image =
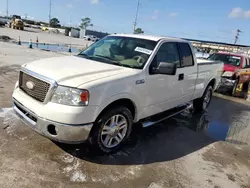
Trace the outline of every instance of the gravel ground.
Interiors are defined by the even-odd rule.
[[[25,63],[33,61],[38,59],[52,57],[58,56],[62,56],[62,54],[51,52],[44,51],[37,49],[30,49],[24,46],[20,46],[13,44],[5,42],[0,42],[0,67],[3,66],[15,65],[19,65],[19,66]]]
[[[42,188],[58,187],[62,188],[99,187],[122,187],[161,188],[165,187],[182,188],[199,188],[203,187],[214,188],[245,188],[250,187],[250,148],[246,140],[237,145],[228,142],[220,141],[222,135],[226,136],[222,139],[230,139],[234,134],[227,134],[234,123],[230,117],[241,119],[250,115],[250,106],[222,98],[214,97],[207,114],[201,114],[193,115],[189,114],[177,116],[158,125],[144,129],[138,128],[134,129],[132,137],[127,146],[118,153],[107,156],[97,156],[90,152],[88,144],[70,145],[55,143],[37,134],[22,123],[16,116],[11,108],[11,94],[18,75],[19,66],[26,62],[45,57],[56,56],[60,54],[38,50],[32,50],[12,44],[0,43],[1,50],[0,55],[0,99],[0,169],[1,173],[0,180],[0,187],[9,188],[31,187]],[[241,130],[233,132],[239,134],[249,129],[245,123]],[[243,137],[238,135],[235,139]]]
[[[56,34],[51,34],[47,32],[44,32],[38,29],[27,28],[26,27],[24,31],[11,29],[9,28],[0,28],[0,36],[2,35],[6,35],[15,40],[18,40],[20,36],[21,41],[25,42],[29,42],[31,38],[34,43],[37,39],[37,36],[40,43],[45,43],[64,44],[70,44],[70,43],[74,45],[74,44],[80,46],[86,46],[86,44],[90,45],[88,44],[92,43],[85,40],[77,38],[74,38],[62,35]]]

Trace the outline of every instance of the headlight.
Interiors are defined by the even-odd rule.
[[[51,102],[67,105],[76,106],[87,106],[89,102],[89,92],[86,90],[74,88],[66,87],[62,86],[58,86],[55,92],[52,97]]]
[[[225,77],[232,77],[233,76],[233,72],[225,71],[227,72],[224,72],[222,76]]]

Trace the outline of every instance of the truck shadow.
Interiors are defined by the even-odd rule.
[[[223,99],[215,97],[207,113],[196,114],[187,112],[183,113],[156,125],[151,127],[145,128],[144,129],[139,126],[136,126],[128,143],[122,150],[110,155],[98,155],[91,150],[87,143],[76,145],[70,145],[55,143],[63,150],[76,157],[93,163],[113,165],[136,165],[175,160],[184,156],[192,153],[205,147],[210,144],[219,140],[227,140],[227,137],[235,135],[230,134],[231,127],[235,125],[235,117],[237,122],[244,117],[250,115],[243,113],[250,110],[249,106],[236,103]],[[233,134],[238,133],[247,127],[245,125],[241,127],[240,126],[238,131],[233,132]],[[234,137],[234,140],[236,140],[240,143],[246,143]]]

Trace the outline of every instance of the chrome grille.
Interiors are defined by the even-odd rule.
[[[37,100],[41,102],[44,102],[45,99],[50,87],[50,84],[46,82],[36,78],[21,71],[20,73],[19,82],[19,86],[24,92],[32,97]],[[33,89],[29,89],[26,83],[28,82],[32,82],[34,84],[34,88]]]

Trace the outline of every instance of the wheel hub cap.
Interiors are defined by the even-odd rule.
[[[104,125],[101,134],[101,141],[104,146],[108,148],[112,148],[116,146],[121,143],[126,135],[127,131],[128,124],[126,118],[122,115],[118,114],[120,115],[115,115],[110,118]]]

